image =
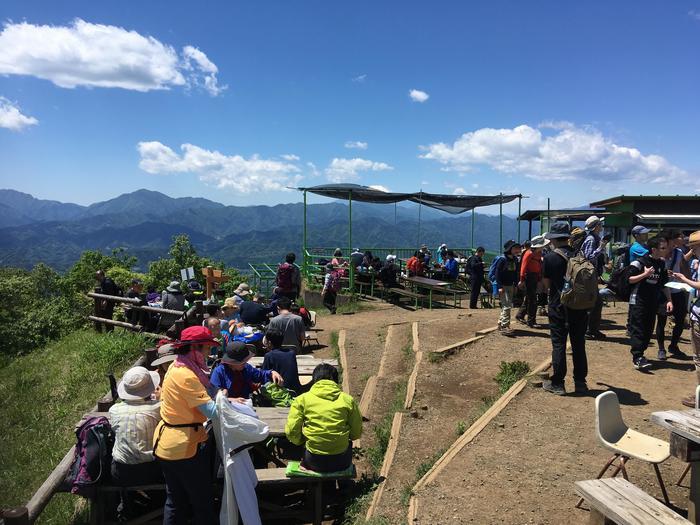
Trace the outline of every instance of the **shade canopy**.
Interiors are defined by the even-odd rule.
[[[423,192],[409,193],[402,193],[386,192],[365,186],[353,184],[329,184],[310,187],[301,187],[296,189],[331,198],[373,203],[395,203],[405,201],[409,201],[456,215],[480,207],[507,203],[523,196],[518,194],[512,195],[497,195],[493,196],[436,194]]]

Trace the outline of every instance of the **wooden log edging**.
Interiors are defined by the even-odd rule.
[[[395,412],[392,422],[392,426],[390,432],[390,438],[387,450],[385,454],[381,469],[379,474],[380,480],[379,486],[374,491],[372,499],[365,518],[368,522],[374,514],[383,494],[386,480],[398,447],[398,443],[404,412]]]
[[[423,488],[434,480],[456,455],[467,445],[472,442],[485,427],[508,406],[509,402],[517,396],[525,387],[528,383],[528,378],[545,370],[551,366],[551,358],[547,358],[524,378],[518,381],[507,391],[475,422],[469,428],[464,434],[457,439],[422,478],[417,481],[413,488],[409,502],[408,515],[408,522],[412,524],[420,522],[417,515],[418,503],[416,492]]]
[[[418,322],[414,322],[412,328],[414,360],[414,366],[407,383],[406,395],[404,405],[404,409],[408,410],[411,408],[416,391],[417,378],[419,367],[422,361],[423,353],[420,348],[419,333],[419,327]]]
[[[430,352],[432,354],[442,355],[444,356],[451,355],[463,349],[469,345],[484,338],[486,335],[478,335],[473,337],[472,337]]]
[[[476,331],[475,334],[477,336],[483,336],[496,331],[498,330],[498,325],[484,329]]]
[[[342,384],[342,390],[350,395],[349,367],[348,364],[347,354],[345,346],[346,336],[346,330],[342,329],[344,330],[340,330],[338,338],[338,347],[339,351],[340,363],[343,371]]]

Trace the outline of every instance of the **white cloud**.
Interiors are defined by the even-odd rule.
[[[370,185],[369,188],[379,191],[387,193],[391,193],[391,192],[386,186],[380,185]]]
[[[300,160],[300,157],[296,155],[292,154],[285,154],[281,155],[282,160],[283,159],[291,162],[295,162]]]
[[[367,74],[362,74],[352,78],[351,81],[357,83],[361,83],[365,82],[366,78],[367,78]]]
[[[326,175],[329,180],[335,183],[355,180],[359,179],[359,172],[370,171],[384,171],[393,170],[393,167],[383,162],[376,162],[360,158],[346,159],[348,158],[333,158],[330,164],[325,170]]]
[[[311,178],[312,177],[320,177],[321,173],[313,162],[307,162],[306,165],[309,169]]]
[[[350,149],[356,149],[365,150],[369,147],[367,142],[357,141],[346,141],[344,145],[345,148]]]
[[[21,113],[20,108],[5,97],[0,96],[0,128],[6,128],[15,131],[20,131],[26,127],[38,124],[38,120],[33,117],[27,116]]]
[[[453,194],[456,195],[467,195],[467,194],[466,190],[462,187],[457,187],[453,189]]]
[[[452,144],[437,143],[421,148],[427,152],[419,157],[436,161],[449,171],[467,171],[476,166],[485,166],[507,175],[518,174],[541,180],[589,179],[606,181],[621,180],[649,183],[676,183],[688,178],[688,173],[659,155],[644,155],[637,149],[618,145],[593,127],[556,126],[553,133],[546,135],[537,129],[523,124],[511,129],[500,129],[484,128],[463,134]]]
[[[479,184],[477,183],[472,183],[472,188],[477,189],[479,188]]]
[[[700,22],[700,10],[693,10],[695,9],[688,11],[688,15],[696,20],[699,20]]]
[[[201,87],[215,97],[227,86],[219,86],[217,79],[218,68],[203,52],[192,46],[184,46],[181,57],[172,46],[163,43],[151,36],[145,36],[121,27],[90,23],[77,18],[70,26],[35,25],[27,23],[6,23],[0,34],[0,74],[33,76],[50,81],[62,88],[89,87],[119,88],[144,92],[179,87]]]
[[[157,141],[139,142],[137,148],[141,157],[139,167],[146,172],[154,174],[193,173],[199,176],[200,180],[221,189],[229,189],[242,193],[249,193],[261,191],[280,190],[297,183],[301,179],[299,168],[293,164],[274,160],[263,159],[256,155],[247,159],[239,155],[225,155],[217,151],[207,150],[191,144],[181,144],[182,155],[177,153],[167,146]]]
[[[420,90],[413,89],[409,91],[409,97],[415,102],[423,103],[427,101],[429,98],[429,94],[425,92]]]

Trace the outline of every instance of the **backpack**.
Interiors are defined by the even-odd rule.
[[[580,255],[570,257],[561,249],[553,250],[567,261],[567,267],[565,275],[565,286],[561,293],[561,304],[573,310],[589,310],[595,305],[598,297],[598,276],[593,264]]]
[[[277,273],[277,284],[279,288],[283,291],[290,291],[296,289],[293,281],[294,273],[294,267],[290,264],[285,262],[279,266]]]
[[[334,292],[339,292],[341,288],[339,275],[337,271],[333,271],[328,275],[330,275],[330,279],[328,285],[328,289]]]
[[[625,302],[629,301],[631,293],[632,286],[629,282],[630,270],[630,265],[619,267],[614,269],[611,275],[607,286],[615,295],[618,300]]]
[[[71,486],[70,493],[88,497],[94,496],[95,485],[102,483],[109,478],[112,453],[115,437],[113,430],[107,418],[103,416],[89,417],[75,430],[77,439],[74,459],[66,481]]]
[[[492,262],[489,268],[488,273],[488,277],[489,281],[494,282],[496,281],[496,269],[501,260],[505,260],[505,255],[498,255]]]

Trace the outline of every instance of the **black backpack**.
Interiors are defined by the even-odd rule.
[[[631,265],[627,265],[614,270],[611,275],[607,286],[615,295],[618,300],[625,302],[628,302],[631,294],[632,286],[629,281],[629,278],[631,274]]]

